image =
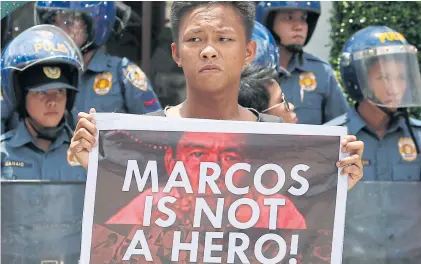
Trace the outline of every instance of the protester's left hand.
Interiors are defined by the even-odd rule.
[[[361,141],[357,141],[356,137],[351,135],[347,135],[341,143],[343,147],[341,149],[343,153],[349,153],[350,156],[342,160],[337,162],[336,164],[338,168],[342,168],[341,175],[348,175],[348,190],[354,187],[354,186],[363,176],[363,172],[362,157],[364,149],[364,143]]]

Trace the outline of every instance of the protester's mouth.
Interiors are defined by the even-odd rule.
[[[201,73],[213,73],[220,72],[221,70],[221,69],[218,65],[212,64],[207,64],[209,65],[202,66],[199,71]]]
[[[300,35],[294,35],[293,38],[295,40],[304,40],[304,36]]]

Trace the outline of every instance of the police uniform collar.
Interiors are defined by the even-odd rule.
[[[355,108],[356,107],[350,107],[348,113],[348,134],[353,135],[355,135],[361,130],[368,125],[367,124],[365,121],[359,114]]]
[[[21,147],[29,143],[34,143],[32,144],[36,145],[34,140],[32,136],[28,130],[23,120],[21,120],[15,130],[15,134],[11,139],[9,143],[11,147]],[[61,132],[57,138],[53,143],[49,149],[53,149],[60,146],[65,142],[70,143],[71,139],[71,131],[67,124],[66,124],[64,129]]]
[[[103,72],[107,70],[108,62],[108,57],[106,53],[102,50],[100,49],[95,52],[89,62],[87,69],[94,72]]]
[[[25,124],[23,120],[21,120],[15,130],[15,134],[11,139],[9,143],[11,147],[16,147],[14,148],[20,147],[32,142],[33,143],[35,143]]]
[[[303,62],[304,63],[300,64],[299,59],[297,55],[294,55],[291,59],[288,65],[287,70],[288,72],[292,72],[296,70],[296,69],[302,72],[312,71],[312,69],[308,67],[307,68],[308,64],[306,61],[307,54],[304,51],[303,58]]]

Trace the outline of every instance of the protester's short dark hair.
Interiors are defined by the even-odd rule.
[[[273,80],[277,81],[278,75],[275,69],[266,67],[266,68],[253,64],[249,64],[243,71],[241,75],[240,87],[239,92],[238,102],[241,106],[254,109],[261,112],[268,108],[270,97],[267,89],[267,85]]]
[[[171,7],[170,16],[172,33],[174,42],[178,43],[179,29],[180,23],[184,15],[189,11],[200,6],[206,5],[219,4],[229,4],[233,6],[239,13],[242,17],[246,33],[246,37],[249,42],[251,39],[254,26],[255,12],[255,4],[251,1],[225,1],[221,2],[215,1],[174,1]]]

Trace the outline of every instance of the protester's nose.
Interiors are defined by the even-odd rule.
[[[218,54],[217,52],[212,46],[208,45],[202,50],[202,51],[200,55],[202,59],[216,59],[218,58]]]

